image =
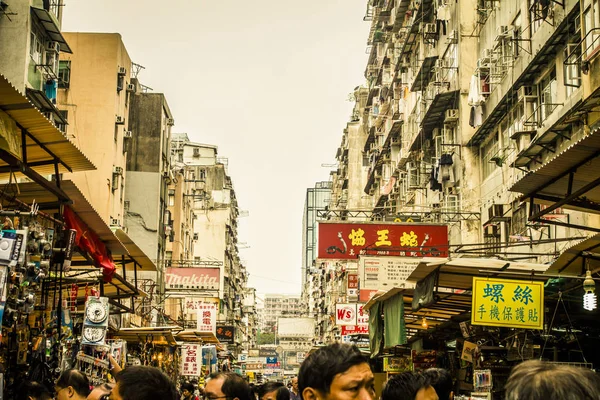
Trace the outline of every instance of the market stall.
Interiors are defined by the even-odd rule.
[[[421,262],[408,278],[408,282],[414,284],[414,288],[406,289],[395,288],[375,296],[365,306],[370,315],[370,335],[372,354],[382,371],[388,374],[437,367],[449,369],[456,380],[455,394],[488,399],[501,398],[503,385],[512,367],[520,361],[542,356],[547,359],[551,354],[544,346],[543,339],[548,336],[548,308],[554,304],[543,297],[550,292],[544,288],[550,278],[543,273],[549,268],[545,265],[490,259],[459,259]]]
[[[59,373],[66,368],[79,367],[99,379],[106,379],[98,370],[110,351],[117,355],[122,349],[122,342],[107,340],[107,332],[119,325],[118,313],[131,311],[132,298],[144,295],[136,288],[135,275],[141,263],[134,259],[73,183],[60,179],[63,173],[91,170],[96,168],[81,151],[2,76],[0,76],[0,174],[0,215],[2,227],[0,234],[0,315],[2,319],[2,344],[0,348],[0,370],[6,386],[4,394],[10,398],[14,385],[26,379],[41,382],[51,390]],[[133,272],[133,282],[125,275],[128,270]],[[121,258],[119,266],[115,261],[116,255]]]

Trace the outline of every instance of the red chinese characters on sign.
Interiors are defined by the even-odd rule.
[[[217,310],[216,305],[212,304],[204,304],[198,306],[197,313],[197,330],[200,332],[209,332],[216,333],[216,318]]]
[[[181,347],[181,360],[180,371],[182,376],[200,376],[202,364],[200,355],[201,353],[201,345],[193,344],[186,344]]]
[[[360,255],[368,255],[416,257],[448,257],[448,230],[446,225],[381,223],[375,224],[319,222],[318,233],[318,258],[325,259],[356,259]]]

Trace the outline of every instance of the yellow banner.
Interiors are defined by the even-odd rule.
[[[472,314],[471,323],[477,325],[520,328],[527,329],[543,329],[544,307],[544,282],[539,282],[497,279],[493,278],[473,277]]]
[[[0,149],[4,150],[21,160],[22,156],[22,151],[21,132],[16,123],[9,115],[1,111],[0,112]]]

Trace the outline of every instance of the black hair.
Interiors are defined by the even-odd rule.
[[[263,396],[270,392],[276,391],[276,400],[289,400],[290,396],[289,390],[283,383],[279,382],[267,382],[262,385],[260,385],[256,391],[259,400],[261,400]]]
[[[15,400],[29,400],[29,396],[30,397],[36,400],[51,400],[52,398],[48,389],[43,385],[37,382],[33,382],[25,381],[17,388]]]
[[[55,386],[61,388],[66,388],[71,386],[73,389],[79,396],[86,397],[90,394],[90,383],[86,375],[82,372],[76,369],[70,369],[62,372],[58,379],[55,383]]]
[[[223,383],[221,390],[228,399],[238,398],[240,400],[252,400],[254,398],[249,385],[247,381],[238,374],[231,372],[219,372],[210,374],[209,379],[223,379]]]
[[[192,393],[193,393],[195,389],[193,384],[191,383],[183,383],[181,386],[181,391],[187,390]]]
[[[179,398],[174,383],[163,372],[156,368],[147,366],[129,366],[116,374],[115,379],[118,386],[118,392],[123,400],[152,400],[156,399],[167,400],[178,400]]]
[[[454,389],[452,377],[448,370],[441,368],[431,368],[426,370],[422,373],[425,378],[431,386],[435,389],[438,396],[440,400],[450,400],[450,396]]]
[[[526,399],[531,400],[563,399],[567,400],[600,400],[600,379],[596,373],[588,369],[549,363],[531,359],[520,364],[513,369],[507,381],[505,388],[505,400],[512,400]]]
[[[337,343],[320,348],[305,359],[300,368],[298,376],[298,388],[299,394],[303,393],[304,389],[309,387],[319,391],[324,394],[328,394],[333,380],[336,375],[344,372],[356,365],[368,363],[368,358],[360,352],[356,346]]]
[[[382,390],[380,400],[414,400],[418,391],[431,385],[429,384],[423,375],[412,372],[405,372],[391,376],[385,384]]]

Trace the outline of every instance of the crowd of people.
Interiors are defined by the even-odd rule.
[[[114,383],[108,383],[92,388],[85,374],[75,369],[64,371],[54,385],[54,397],[44,385],[34,382],[23,382],[15,400],[154,400],[361,400],[376,400],[375,378],[368,358],[353,345],[333,344],[319,349],[309,356],[301,365],[298,377],[292,379],[287,388],[282,382],[267,382],[261,385],[250,384],[244,377],[232,372],[218,372],[210,375],[203,389],[188,383],[183,384],[178,392],[175,383],[157,368],[146,366],[132,366],[122,369],[113,363]],[[525,361],[514,368],[505,387],[505,400],[547,400],[553,398],[571,400],[600,400],[600,378],[596,373],[588,369],[567,366],[538,361]],[[393,375],[383,384],[379,400],[454,400],[454,386],[451,374],[443,369],[433,368],[418,372],[405,372]]]

